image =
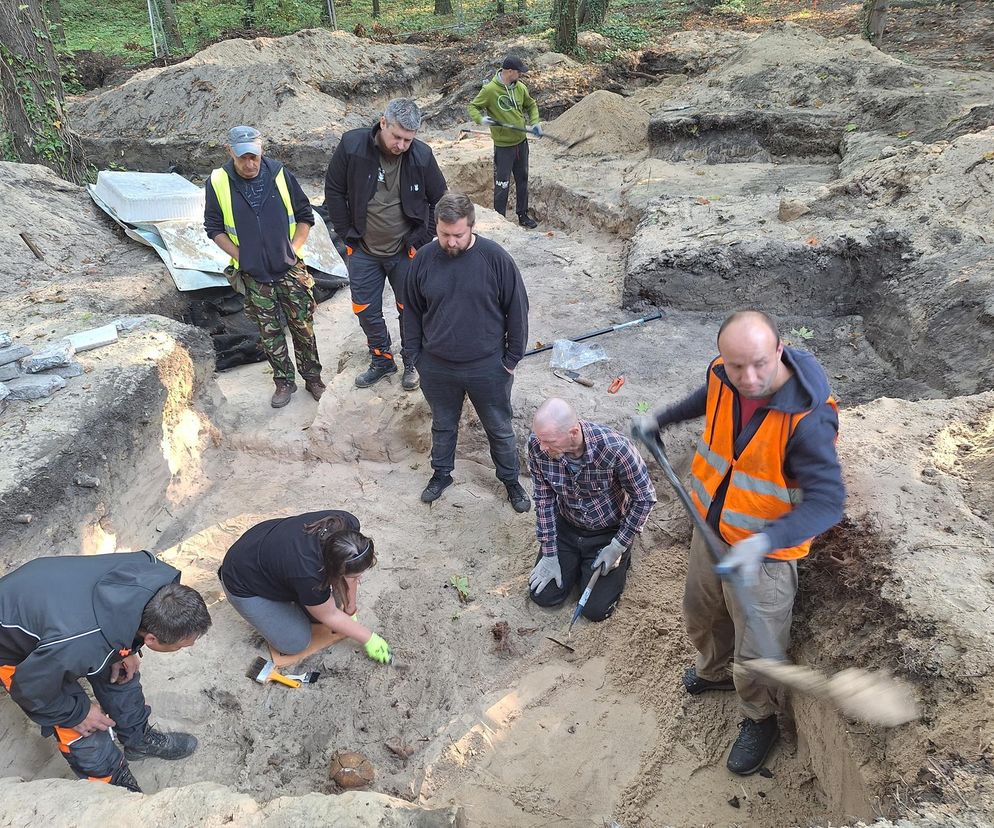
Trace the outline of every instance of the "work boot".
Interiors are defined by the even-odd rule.
[[[715,681],[702,678],[697,675],[695,667],[691,666],[685,672],[682,679],[684,687],[689,694],[696,695],[710,691],[717,691],[734,690],[734,683],[731,677]]]
[[[371,363],[369,368],[364,372],[356,377],[355,381],[355,385],[360,388],[370,387],[386,376],[397,372],[397,366],[392,362],[386,363]]]
[[[121,787],[133,792],[140,793],[144,793],[130,770],[127,761],[122,760],[121,766],[110,776],[109,784]]]
[[[531,508],[531,501],[522,486],[516,481],[505,483],[508,499],[516,512],[521,513],[528,512]]]
[[[535,229],[538,225],[536,221],[532,217],[528,215],[523,216],[519,217],[519,225],[527,229]]]
[[[414,366],[405,364],[402,379],[402,388],[406,391],[413,391],[418,389],[420,385],[420,381],[418,373]]]
[[[319,401],[321,397],[326,389],[326,386],[319,376],[318,377],[307,379],[305,381],[305,390],[311,394],[314,399]]]
[[[751,775],[761,768],[778,736],[777,716],[775,714],[758,721],[747,718],[740,724],[740,733],[730,751],[726,765],[731,772],[740,775]]]
[[[125,745],[124,750],[125,757],[131,761],[139,760],[150,757],[171,760],[181,759],[190,755],[196,750],[198,742],[195,736],[180,732],[165,733],[147,725],[141,741],[132,745]]]
[[[271,406],[274,408],[281,408],[285,406],[290,402],[291,396],[297,389],[296,383],[289,381],[276,380],[276,389],[271,400]]]
[[[433,502],[439,498],[444,490],[453,483],[452,477],[448,474],[435,471],[432,476],[421,495],[421,501],[425,503],[429,503]]]

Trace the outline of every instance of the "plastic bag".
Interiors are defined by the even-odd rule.
[[[552,369],[578,370],[586,366],[609,358],[601,345],[589,346],[566,339],[561,339],[554,342],[550,365]]]

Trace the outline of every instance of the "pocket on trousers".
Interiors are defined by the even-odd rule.
[[[309,290],[313,288],[315,283],[307,268],[302,261],[298,260],[297,264],[290,269],[289,274],[304,287]]]
[[[243,296],[247,296],[247,289],[243,277],[242,272],[229,265],[224,271],[224,275],[228,281],[232,289]]]

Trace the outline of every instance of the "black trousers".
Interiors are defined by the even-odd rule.
[[[411,262],[410,250],[406,247],[389,258],[377,258],[357,248],[347,255],[346,262],[349,274],[353,311],[357,316],[361,327],[366,336],[372,365],[389,365],[395,360],[391,348],[391,338],[384,319],[382,304],[385,281],[389,281],[394,293],[395,301],[400,321],[401,355],[406,365],[409,351],[405,343],[405,327],[403,321],[403,307],[407,276]]]
[[[541,607],[557,607],[569,598],[578,583],[582,591],[593,574],[593,562],[601,550],[610,543],[617,533],[617,526],[601,530],[586,530],[578,528],[557,515],[557,550],[563,578],[562,587],[558,587],[555,581],[549,582],[541,592],[530,591],[530,598]],[[592,621],[601,621],[611,616],[619,601],[626,584],[628,571],[631,564],[631,553],[629,549],[624,554],[620,565],[599,578],[582,612],[583,616]]]
[[[513,174],[516,191],[516,213],[520,219],[528,215],[528,140],[526,139],[512,147],[494,146],[494,210],[505,216],[509,196],[510,180]]]
[[[421,389],[432,411],[432,440],[431,467],[442,474],[450,474],[454,467],[459,422],[465,398],[469,397],[486,432],[498,479],[506,483],[518,481],[519,464],[512,422],[511,392],[513,377],[503,366],[501,353],[470,363],[450,363],[423,351],[417,365],[421,381]]]

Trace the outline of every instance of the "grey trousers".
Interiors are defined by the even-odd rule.
[[[729,585],[716,574],[703,537],[695,529],[691,543],[683,608],[687,634],[698,652],[696,671],[701,678],[714,681],[727,678],[732,660],[739,662],[762,657],[756,639],[756,631],[746,624],[743,612]],[[758,623],[765,625],[767,635],[785,652],[789,644],[793,604],[797,588],[797,561],[770,561],[761,565],[758,584],[750,591]],[[777,712],[776,690],[741,670],[734,673],[734,681],[743,715],[757,721]]]
[[[231,606],[256,630],[264,637],[274,650],[284,654],[294,654],[303,651],[310,644],[313,620],[297,602],[279,602],[256,596],[248,597],[240,597],[231,594],[224,585],[222,580],[222,587]]]

